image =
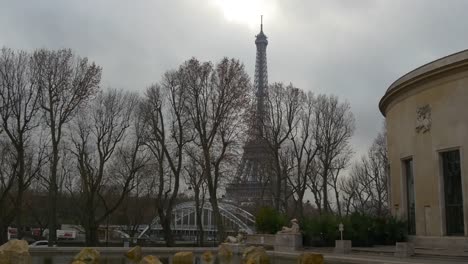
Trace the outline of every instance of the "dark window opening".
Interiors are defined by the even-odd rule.
[[[455,150],[441,153],[443,169],[443,181],[444,189],[445,207],[446,229],[447,235],[464,235],[463,199],[462,188],[460,161],[460,155],[459,150]]]
[[[408,230],[408,234],[411,235],[415,235],[416,233],[415,207],[415,202],[414,183],[413,164],[413,160],[409,159],[404,161],[405,172],[406,184],[407,216]]]

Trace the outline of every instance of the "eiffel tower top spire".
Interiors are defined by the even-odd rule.
[[[261,17],[260,31],[258,35],[256,35],[256,40],[255,42],[256,44],[263,43],[266,45],[268,44],[267,38],[263,31],[263,14]]]
[[[261,15],[261,32],[263,32],[263,15]]]
[[[255,128],[258,132],[261,137],[263,133],[262,127],[265,121],[265,117],[266,113],[265,103],[267,95],[268,79],[267,63],[266,50],[268,43],[267,37],[263,31],[263,15],[261,17],[260,33],[256,37],[255,43],[257,48],[256,53],[255,75],[254,78],[254,87],[256,91],[256,98],[257,102],[256,111],[256,115]]]

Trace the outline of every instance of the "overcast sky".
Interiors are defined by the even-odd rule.
[[[142,92],[149,84],[159,81],[160,77],[166,70],[175,68],[184,61],[193,56],[203,60],[219,61],[223,56],[239,58],[244,64],[249,73],[253,77],[255,58],[254,36],[259,32],[259,15],[264,14],[264,31],[270,40],[267,51],[270,84],[275,81],[292,82],[295,86],[318,93],[334,94],[349,101],[356,118],[357,129],[352,142],[357,153],[363,153],[382,126],[383,118],[378,109],[378,102],[389,85],[403,74],[429,61],[468,48],[467,18],[468,1],[458,0],[388,0],[384,1],[372,0],[315,1],[307,0],[179,0],[78,0],[74,1],[62,0],[0,0],[0,45],[15,49],[33,50],[37,48],[72,48],[78,55],[88,57],[103,67],[102,87],[115,87]]]

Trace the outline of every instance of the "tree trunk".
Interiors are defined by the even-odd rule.
[[[203,246],[204,242],[204,231],[202,219],[203,213],[203,208],[201,204],[200,203],[199,191],[199,187],[195,187],[195,198],[196,220],[199,234],[198,235],[198,246]]]
[[[197,223],[199,231],[198,240],[198,246],[203,247],[204,245],[204,230],[202,221],[202,217],[203,209],[197,209]]]
[[[335,186],[335,197],[337,205],[337,208],[338,214],[341,220],[342,216],[342,213],[340,201],[339,196],[338,188],[339,187]]]
[[[94,223],[90,223],[86,229],[86,246],[90,247],[94,247],[98,246],[99,242],[98,231],[98,226],[93,222]]]
[[[217,227],[217,234],[218,242],[224,241],[225,237],[225,234],[224,225],[222,221],[222,216],[221,214],[218,206],[218,202],[216,196],[210,196],[210,202],[212,206],[213,212],[215,219]]]
[[[174,237],[171,228],[171,215],[168,216],[160,213],[159,215],[160,217],[161,226],[162,226],[165,240],[166,242],[166,246],[169,247],[175,246],[174,245]]]
[[[93,247],[98,246],[99,242],[98,233],[98,225],[95,220],[95,212],[92,199],[90,199],[86,202],[85,213],[85,230],[86,246]]]
[[[0,223],[0,245],[4,244],[4,243],[8,242],[8,225],[6,225],[2,223]]]
[[[205,174],[207,182],[208,190],[210,196],[209,200],[211,204],[216,223],[217,227],[217,235],[219,242],[224,241],[225,235],[224,227],[219,209],[218,204],[216,189],[217,182],[213,181],[211,162],[210,151],[206,144],[203,148],[205,168]]]
[[[56,217],[57,213],[57,191],[55,191],[56,187],[56,184],[51,184],[49,192],[49,214],[48,225],[49,233],[48,235],[49,247],[53,246],[56,242],[57,238],[57,231],[56,233],[57,225],[57,221]]]
[[[18,227],[18,238],[21,239],[23,238],[24,234],[23,222],[22,218],[23,202],[23,197],[24,191],[22,190],[18,190],[18,196],[17,196],[15,212],[16,218],[16,223]]]
[[[23,143],[20,143],[20,147],[17,147],[18,159],[19,167],[17,175],[18,181],[18,191],[16,199],[15,209],[16,221],[18,228],[18,238],[22,239],[24,235],[22,219],[23,202],[23,198],[24,192],[26,188],[25,179],[25,157],[24,150]]]
[[[300,218],[300,219],[304,219],[303,201],[304,193],[305,192],[300,191],[299,190],[298,201],[298,214]]]
[[[312,189],[312,192],[314,196],[314,202],[318,210],[320,216],[321,214],[322,216],[322,212],[321,201],[319,197],[320,190],[316,190],[316,189],[315,187],[313,191]]]
[[[323,174],[323,209],[322,207],[324,214],[328,213],[329,210],[328,205],[328,170],[329,169],[325,168]]]
[[[278,212],[280,212],[281,194],[281,169],[279,163],[280,162],[279,159],[277,151],[276,150],[275,155],[276,179],[274,184],[275,192],[274,190],[275,200],[275,210]]]
[[[57,175],[57,170],[59,157],[58,148],[58,143],[53,143],[52,164],[51,163],[50,174],[49,199],[48,227],[49,229],[48,246],[51,247],[56,244],[57,238],[57,231],[56,233],[57,225],[57,200],[58,196]]]

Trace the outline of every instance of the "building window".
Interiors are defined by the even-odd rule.
[[[415,207],[415,201],[414,184],[413,163],[413,159],[404,160],[405,179],[406,191],[406,204],[407,212],[408,234],[410,235],[415,235],[416,233]]]
[[[463,199],[460,162],[460,155],[459,150],[455,150],[441,153],[444,191],[445,209],[446,231],[447,235],[464,235]]]

